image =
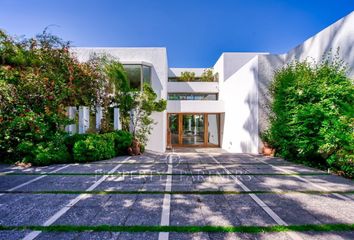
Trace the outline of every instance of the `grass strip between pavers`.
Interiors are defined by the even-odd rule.
[[[309,225],[300,225],[278,226],[144,226],[140,225],[136,226],[115,226],[109,225],[87,226],[62,225],[40,226],[6,226],[0,225],[0,230],[26,230],[50,232],[81,232],[85,231],[102,232],[183,232],[187,233],[202,232],[229,232],[252,233],[277,232],[295,231],[299,232],[310,231],[326,232],[335,231],[354,231],[354,224],[323,224],[317,225],[311,224]]]
[[[316,191],[312,190],[294,191],[293,190],[287,191],[261,191],[263,190],[257,191],[150,191],[146,190],[128,191],[113,191],[115,190],[109,191],[73,191],[60,190],[56,191],[0,191],[0,193],[11,194],[93,194],[97,195],[120,194],[181,194],[204,195],[213,195],[228,194],[232,195],[243,194],[292,194],[297,193],[318,195],[329,194],[354,194],[354,191]]]
[[[243,176],[241,175],[250,176],[306,176],[310,176],[331,175],[327,173],[245,173],[206,173],[192,173],[171,173],[149,172],[133,172],[125,171],[127,172],[105,173],[100,172],[96,173],[76,173],[72,172],[66,173],[44,173],[46,172],[38,173],[5,173],[0,176],[27,176],[25,175],[32,176],[40,175],[55,176],[107,176],[105,175],[112,176],[166,176],[170,175],[175,176]]]
[[[137,164],[135,165],[148,164],[146,165],[152,164],[156,165],[158,164],[165,165],[169,163],[167,161],[161,162],[163,161],[157,162],[146,162],[142,161],[140,162],[82,162],[79,164],[98,164],[96,165],[103,164],[115,164],[132,165]],[[251,165],[249,166],[256,165],[267,166],[267,164],[266,163],[258,162],[232,162],[228,161],[226,162],[222,162],[218,161],[222,164],[227,165]],[[210,164],[214,164],[216,163],[212,161],[210,162],[189,162],[188,161],[184,162],[173,163],[171,164],[175,166],[180,165],[197,165]],[[299,166],[299,164],[288,162],[290,163],[275,163],[277,164],[272,163],[273,165],[280,166]]]

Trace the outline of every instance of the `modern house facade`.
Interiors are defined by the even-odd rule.
[[[324,54],[336,55],[338,49],[339,56],[348,64],[350,77],[354,77],[354,11],[287,53],[283,54],[226,52],[221,55],[214,65],[207,68],[172,68],[168,65],[167,48],[77,48],[73,50],[81,61],[87,61],[91,54],[108,54],[116,58],[124,65],[132,85],[139,88],[143,82],[149,82],[159,98],[167,99],[167,108],[165,112],[153,113],[155,123],[146,148],[158,152],[163,152],[172,147],[219,147],[229,152],[248,153],[258,153],[261,147],[260,132],[267,127],[268,112],[265,106],[269,101],[267,90],[275,71],[286,64],[294,60],[312,60],[319,61]],[[194,77],[189,79],[185,77],[186,73],[193,73]],[[208,79],[204,76],[212,71]]]

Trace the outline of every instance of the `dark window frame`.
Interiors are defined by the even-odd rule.
[[[139,66],[140,71],[140,91],[144,90],[143,89],[143,86],[145,82],[146,82],[151,85],[152,81],[152,66],[146,64],[140,63],[122,63],[123,67],[125,70],[125,66]],[[145,77],[144,68],[146,68],[150,69],[149,72],[149,81],[145,81]],[[128,77],[129,83],[130,86],[130,81]],[[133,88],[133,89],[138,90],[137,88]]]
[[[206,92],[208,93],[198,92],[199,93],[193,92],[190,93],[186,92],[169,92],[167,98],[170,101],[218,101],[219,97],[219,95],[218,93],[214,93]],[[209,95],[215,96],[215,99],[207,99]],[[202,97],[202,99],[198,99],[198,97]]]

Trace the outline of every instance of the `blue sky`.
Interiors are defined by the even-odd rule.
[[[238,51],[243,52],[261,52],[284,53],[302,42],[337,20],[354,10],[354,0],[348,0],[209,0],[113,0],[11,0],[0,0],[0,28],[11,34],[29,37],[41,32],[46,26],[51,25],[50,31],[66,40],[71,40],[74,46],[129,47],[167,47],[169,65],[176,67],[209,67],[213,65],[222,52]]]

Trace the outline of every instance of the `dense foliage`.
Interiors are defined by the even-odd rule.
[[[68,138],[64,130],[65,126],[72,122],[67,118],[66,106],[102,106],[105,110],[102,126],[102,132],[112,131],[107,121],[108,109],[114,99],[113,94],[116,84],[107,77],[105,67],[109,60],[105,57],[91,56],[89,61],[81,63],[70,50],[70,45],[59,38],[50,34],[45,31],[41,34],[31,39],[17,39],[10,36],[0,30],[0,161],[15,162],[28,162],[39,165],[72,161],[74,154],[74,145],[87,137],[78,135]],[[104,135],[91,136],[87,142],[94,141],[93,147],[98,148],[97,160],[119,154],[123,154],[131,142],[131,137],[129,133],[118,132],[110,134],[114,137],[108,137]],[[91,160],[78,157],[77,160],[83,161]],[[113,144],[107,146],[108,141]],[[120,68],[122,74],[125,72]],[[115,150],[110,151],[109,147]]]
[[[353,81],[346,76],[346,69],[343,63],[337,58],[331,60],[326,56],[320,63],[314,64],[307,61],[303,62],[294,62],[276,72],[276,74],[270,88],[270,93],[273,100],[270,106],[271,117],[270,122],[270,128],[262,135],[264,140],[273,146],[276,150],[277,155],[281,156],[287,159],[304,162],[323,167],[329,167],[347,175],[353,177],[354,171],[354,94]]]
[[[132,142],[132,135],[124,131],[118,131],[109,133],[101,134],[87,134],[79,140],[74,143],[72,151],[75,162],[81,162],[94,161],[106,159],[109,159],[116,156],[126,154],[126,151]]]
[[[48,142],[40,142],[35,145],[29,141],[24,141],[20,143],[17,149],[18,153],[24,157],[23,162],[29,162],[35,165],[47,165],[55,163],[76,162],[83,162],[96,161],[110,158],[121,155],[126,155],[128,147],[132,144],[132,136],[130,133],[123,131],[116,131],[114,132],[99,134],[77,134],[70,136],[63,137],[62,135],[57,135],[57,137]]]
[[[179,79],[181,81],[189,82],[191,81],[195,81],[195,74],[194,72],[184,71],[186,72],[181,72],[181,75]]]
[[[203,82],[212,82],[216,80],[212,69],[205,69],[201,75],[200,80]]]
[[[151,130],[153,121],[150,116],[153,111],[163,111],[166,107],[166,100],[156,101],[157,96],[149,85],[145,84],[142,91],[131,89],[127,75],[122,65],[109,55],[91,55],[87,62],[79,62],[75,55],[70,49],[70,44],[53,35],[49,34],[46,30],[41,34],[29,39],[17,39],[10,36],[0,30],[0,161],[29,163],[40,165],[73,161],[90,161],[110,158],[119,155],[125,154],[132,143],[133,138],[139,140],[143,149]],[[67,106],[89,106],[92,110],[97,106],[101,106],[103,110],[103,118],[101,124],[100,133],[69,136],[64,131],[66,125],[75,123],[67,117]],[[123,131],[113,131],[111,110],[115,106],[120,108]],[[94,126],[89,132],[96,133]]]
[[[164,100],[156,100],[157,96],[149,84],[145,83],[143,86],[143,91],[135,92],[132,120],[131,123],[131,131],[135,139],[138,139],[141,144],[145,145],[155,123],[151,117],[153,112],[163,112],[166,108],[167,102]]]
[[[31,39],[15,40],[0,30],[0,158],[23,161],[31,161],[35,158],[43,158],[43,154],[52,150],[58,151],[62,149],[63,129],[70,122],[66,116],[66,106],[79,105],[92,105],[97,99],[96,89],[99,87],[95,72],[89,63],[81,63],[69,53],[69,44],[56,37],[45,32]],[[67,154],[56,154],[51,157],[66,159]]]

